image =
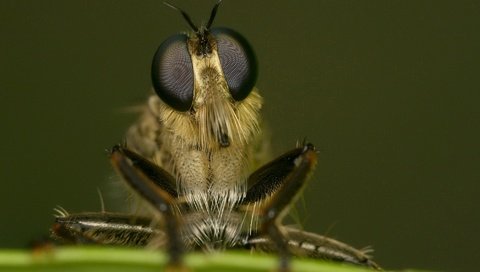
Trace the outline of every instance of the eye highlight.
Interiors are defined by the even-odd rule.
[[[220,59],[221,66],[231,94],[236,101],[241,101],[247,97],[255,85],[257,77],[257,61],[252,48],[246,39],[240,33],[228,28],[212,28],[211,32],[215,38],[217,43],[218,54]]]
[[[151,74],[153,86],[156,93],[166,104],[178,111],[188,111],[192,105],[193,97],[194,80],[192,60],[188,51],[187,44],[188,37],[184,34],[178,34],[169,38],[160,45],[154,56],[151,70]]]

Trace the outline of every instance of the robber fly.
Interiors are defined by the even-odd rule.
[[[282,220],[301,192],[317,161],[317,154],[312,144],[304,143],[258,168],[266,142],[262,137],[260,111],[263,99],[254,85],[257,77],[257,61],[250,45],[244,37],[232,29],[211,27],[221,1],[212,9],[208,22],[205,26],[197,27],[186,12],[167,3],[171,7],[179,11],[194,32],[189,35],[177,34],[165,40],[154,54],[151,72],[154,92],[150,97],[139,119],[128,131],[125,144],[116,146],[109,150],[109,157],[114,168],[133,192],[147,204],[145,216],[109,213],[105,212],[70,214],[63,210],[57,215],[52,231],[55,238],[78,243],[88,243],[135,246],[147,246],[164,249],[169,255],[169,267],[182,267],[182,257],[186,251],[199,250],[207,251],[240,248],[277,253],[280,258],[280,270],[288,271],[290,256],[302,256],[340,261],[380,269],[365,252],[330,238],[281,225]]]

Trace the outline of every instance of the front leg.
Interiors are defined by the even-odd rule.
[[[271,252],[276,251],[281,257],[280,269],[287,272],[290,254],[302,256],[332,260],[366,266],[375,269],[381,269],[364,251],[358,250],[344,243],[319,235],[281,226],[281,221],[288,212],[290,207],[297,199],[305,185],[309,175],[315,166],[317,156],[313,144],[304,144],[303,146],[288,152],[267,164],[251,174],[248,180],[249,188],[243,203],[245,205],[257,203],[261,204],[260,216],[261,224],[258,234],[251,235],[245,246]]]
[[[313,144],[305,144],[304,146],[295,149],[285,154],[257,170],[248,179],[249,188],[242,204],[249,204],[257,202],[266,202],[261,206],[260,217],[261,222],[260,233],[268,236],[270,241],[272,241],[276,250],[280,256],[280,271],[289,271],[289,262],[290,254],[288,246],[288,240],[282,232],[280,226],[282,220],[288,212],[290,207],[297,199],[306,183],[307,178],[315,166],[317,159],[317,155]]]
[[[120,146],[115,146],[111,152],[110,159],[113,166],[131,188],[156,209],[162,216],[165,222],[165,233],[167,237],[167,251],[170,258],[169,263],[169,267],[176,271],[180,271],[182,267],[182,258],[184,251],[184,245],[181,237],[179,217],[174,212],[174,207],[176,203],[177,192],[170,186],[173,182],[173,177],[165,171],[134,152]]]
[[[184,245],[181,234],[181,221],[174,211],[178,198],[178,193],[174,188],[175,180],[168,172],[136,153],[117,144],[110,152],[110,158],[112,165],[132,190],[138,194],[158,211],[165,223],[165,230],[160,230],[152,226],[152,219],[148,218],[129,215],[102,212],[98,213],[88,213],[70,214],[59,208],[55,223],[51,229],[53,239],[65,242],[88,244],[100,244],[134,246],[144,246],[155,240],[157,246],[165,246],[170,257],[168,268],[172,271],[184,271],[182,260],[184,249]]]

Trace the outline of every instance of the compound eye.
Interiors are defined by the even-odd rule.
[[[164,102],[174,109],[180,111],[188,111],[192,104],[194,83],[193,76],[193,67],[190,55],[188,51],[187,44],[188,37],[184,34],[179,34],[169,38],[160,45],[154,56],[152,64],[151,74],[153,86],[156,93]]]
[[[219,58],[231,95],[236,101],[240,101],[246,98],[254,87],[257,77],[257,62],[252,48],[246,39],[240,34],[232,29],[224,28],[212,28],[211,32],[216,39]]]

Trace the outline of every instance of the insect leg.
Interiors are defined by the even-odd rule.
[[[335,261],[348,263],[356,265],[360,265],[379,270],[381,270],[380,266],[374,262],[368,254],[369,250],[359,250],[337,240],[320,235],[288,227],[283,227],[282,229],[288,238],[288,248],[294,255]],[[258,236],[248,240],[248,246],[270,252],[276,250],[273,247],[273,243],[269,238]]]
[[[55,218],[55,222],[51,228],[52,238],[60,243],[91,244],[117,245],[126,246],[144,246],[148,244],[153,237],[163,237],[164,233],[152,227],[150,218],[140,217],[132,215],[101,212],[97,213],[84,213],[70,214],[63,211],[59,211]]]
[[[120,152],[126,156],[134,167],[145,175],[156,185],[161,189],[168,193],[171,197],[175,198],[179,197],[175,188],[175,179],[166,171],[160,167],[144,157],[129,149],[119,146],[114,146],[112,153],[116,150]]]
[[[304,147],[296,148],[284,154],[263,166],[250,175],[247,182],[249,188],[244,199],[242,204],[248,204],[261,201],[274,194],[278,191],[280,187],[286,183],[293,183],[290,186],[298,187],[288,199],[283,199],[290,203],[295,195],[301,188],[305,182],[307,174],[309,173],[315,164],[316,160],[316,154],[314,150],[314,146],[310,144],[306,144]],[[308,151],[310,160],[307,164],[301,167],[305,168],[306,165],[308,169],[300,169],[299,164],[304,160],[306,151]],[[295,175],[295,173],[301,171],[305,177],[301,180],[291,181],[294,177],[289,177],[289,175]]]
[[[288,265],[290,254],[288,246],[288,242],[281,230],[280,225],[281,221],[288,211],[291,204],[296,200],[305,184],[309,174],[315,165],[317,156],[313,144],[305,144],[303,147],[297,148],[283,155],[254,172],[248,180],[249,188],[247,192],[244,204],[260,201],[268,197],[266,204],[262,206],[260,215],[261,221],[260,233],[267,235],[273,243],[281,258],[280,269],[283,271],[288,271]]]
[[[141,156],[127,149],[120,146],[116,146],[112,149],[110,158],[113,166],[131,188],[150,204],[163,216],[165,223],[165,233],[168,238],[167,248],[170,258],[169,264],[173,267],[182,266],[181,260],[184,252],[184,246],[181,238],[179,218],[174,214],[175,195],[169,192],[169,189],[162,188],[159,184],[167,184],[171,181],[164,181],[172,178],[168,173],[157,167],[160,171],[154,171],[150,172],[152,163],[146,165]]]

